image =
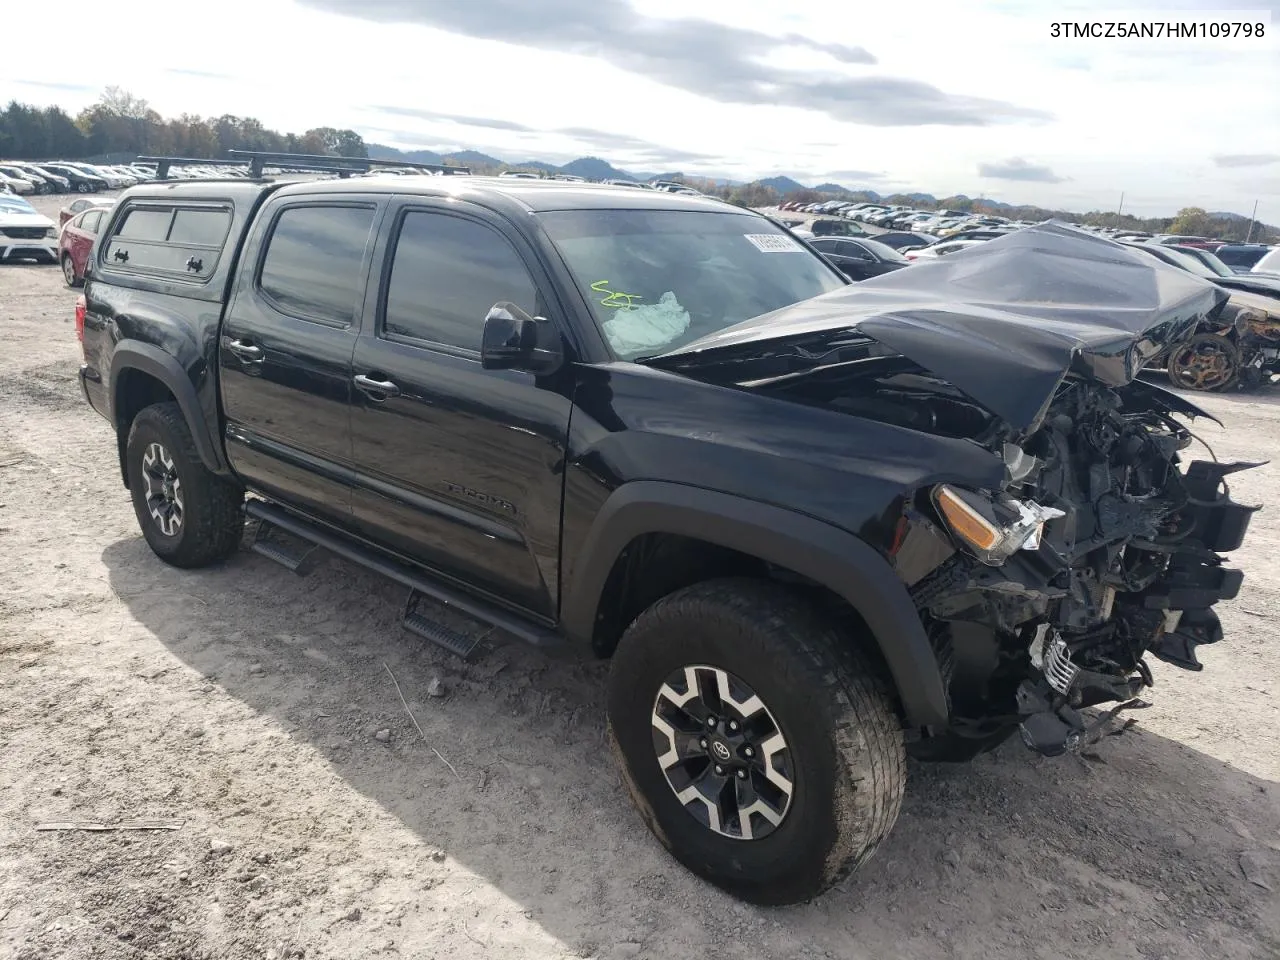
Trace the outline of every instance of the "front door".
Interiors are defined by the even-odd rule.
[[[353,511],[355,524],[370,538],[466,586],[548,619],[556,614],[558,544],[564,458],[571,402],[554,387],[522,372],[483,370],[479,352],[484,317],[497,301],[512,301],[533,315],[546,312],[539,291],[550,289],[529,247],[502,229],[502,222],[464,204],[406,199],[399,208],[387,212],[392,224],[379,251],[380,296],[371,299],[353,361],[352,443],[355,468]]]
[[[226,420],[226,450],[232,465],[251,487],[329,521],[345,525],[350,522],[351,444],[350,435],[351,367],[372,247],[371,239],[382,201],[327,195],[323,198],[282,199],[263,208],[256,231],[244,251],[234,300],[228,307],[219,342],[221,392]]]

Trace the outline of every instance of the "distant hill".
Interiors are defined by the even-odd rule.
[[[463,150],[445,154],[446,157],[460,163],[478,167],[499,167],[505,164],[503,160],[472,150]]]
[[[378,144],[367,144],[368,154],[371,159],[392,160],[400,160],[415,163],[440,163],[443,158],[441,154],[428,150],[422,150],[402,151],[396,148]]]
[[[559,172],[560,168],[556,165],[540,161],[531,160],[510,165],[519,170],[537,170],[546,173],[552,173]]]
[[[787,176],[776,176],[755,181],[764,186],[769,187],[784,195],[792,192],[809,189],[802,184]]]
[[[443,154],[429,149],[402,150],[382,144],[368,143],[369,158],[422,163],[441,163],[446,157],[470,167],[478,174],[495,173],[503,169],[534,170],[549,174],[563,172],[593,180],[610,179],[641,181],[682,179],[687,175],[677,172],[667,173],[627,172],[598,157],[582,157],[563,165],[532,159],[519,163],[513,163],[470,149]],[[708,181],[722,188],[749,188],[756,184],[771,188],[783,197],[806,189],[856,200],[880,201],[937,207],[942,201],[928,192],[898,192],[888,195],[868,189],[853,190],[833,182],[825,182],[811,188],[787,176],[781,175],[748,182],[718,178],[704,178],[693,175],[689,179],[700,182],[700,188],[709,190]],[[972,198],[960,194],[944,198],[953,203],[968,201],[978,208],[1001,211],[1007,216],[1033,220],[1053,216],[1076,220],[1088,217],[1116,217],[1096,212],[1086,215],[1006,202],[986,197]],[[1217,211],[1208,214],[1209,218],[1232,226],[1219,235],[1245,235],[1243,225],[1250,218],[1235,212]],[[1125,225],[1152,230],[1165,230],[1173,218],[1138,219],[1125,214]],[[1280,228],[1260,222],[1256,226],[1256,237],[1269,238],[1280,232]]]
[[[584,157],[570,162],[560,167],[560,172],[595,180],[612,179],[621,179],[634,181],[636,178],[631,174],[616,168],[607,162],[595,157]]]

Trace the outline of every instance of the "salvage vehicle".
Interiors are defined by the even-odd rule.
[[[46,263],[57,263],[57,251],[56,244],[57,230],[52,221],[40,213],[25,199],[11,194],[0,194],[0,263],[30,260]]]
[[[1236,388],[1253,389],[1280,373],[1280,303],[1272,293],[1242,288],[1237,277],[1222,277],[1200,260],[1171,246],[1146,244],[1125,245],[1178,269],[1215,283],[1228,293],[1229,299],[1219,310],[1207,315],[1189,332],[1182,342],[1173,345],[1152,361],[1152,366],[1164,368],[1175,385],[1188,390],[1221,391]]]
[[[147,544],[164,562],[191,569],[231,559],[252,519],[254,552],[305,573],[317,547],[386,575],[408,588],[405,628],[464,657],[484,653],[478,636],[443,626],[440,606],[539,645],[573,644],[612,661],[606,700],[607,737],[628,791],[655,837],[693,872],[753,903],[792,903],[818,895],[867,859],[891,831],[902,801],[908,756],[967,759],[1016,733],[1041,755],[1083,750],[1151,683],[1148,655],[1197,671],[1196,646],[1222,637],[1213,604],[1236,595],[1243,578],[1221,556],[1241,545],[1253,510],[1230,499],[1223,477],[1248,465],[1183,459],[1194,440],[1184,420],[1207,415],[1185,399],[1133,378],[1152,354],[1222,305],[1218,287],[1057,224],[1023,230],[960,255],[850,285],[820,256],[767,218],[704,197],[547,181],[443,176],[294,182],[161,180],[129,190],[103,223],[78,313],[85,397],[115,428],[118,464]],[[1043,289],[1068,290],[1070,302],[1045,302]]]

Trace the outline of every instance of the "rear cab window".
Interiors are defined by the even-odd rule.
[[[103,248],[101,260],[106,268],[120,272],[200,282],[206,282],[215,270],[232,222],[231,208],[225,203],[193,201],[178,203],[164,203],[140,200],[129,205],[114,222],[112,232]]]

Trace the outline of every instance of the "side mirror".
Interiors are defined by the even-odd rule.
[[[515,369],[541,376],[553,373],[563,362],[563,352],[558,333],[546,319],[532,317],[512,302],[499,302],[492,307],[486,316],[482,334],[481,361],[483,369]]]

